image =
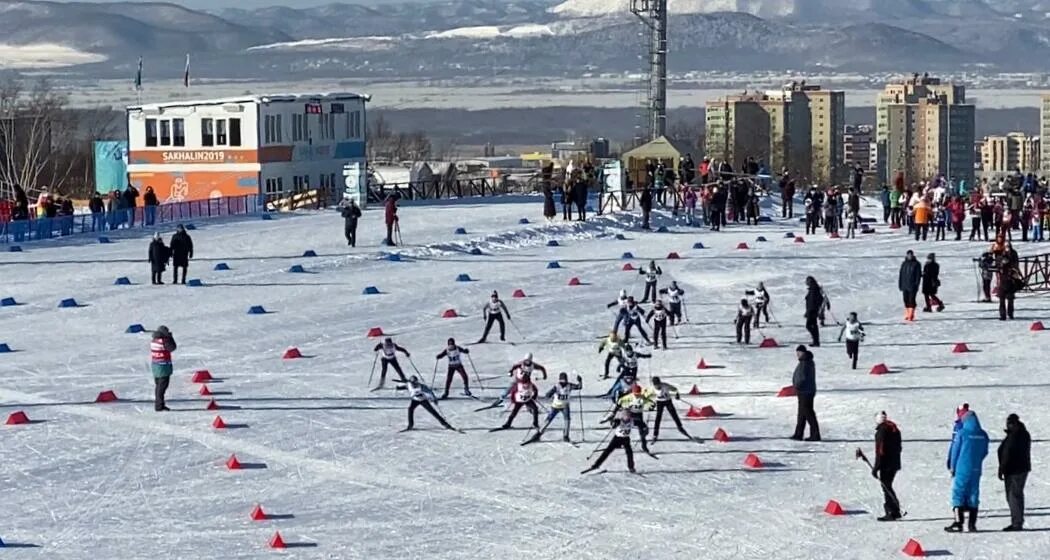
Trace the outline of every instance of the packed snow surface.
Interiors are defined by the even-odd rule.
[[[145,233],[113,233],[110,245],[83,239],[23,246],[22,254],[0,249],[0,298],[13,297],[22,305],[0,307],[0,340],[14,352],[0,354],[0,420],[19,410],[38,423],[1,427],[0,474],[4,490],[0,536],[7,544],[39,547],[0,549],[4,559],[262,558],[276,529],[292,545],[289,557],[356,559],[877,559],[896,558],[909,537],[938,554],[968,559],[1050,558],[1047,469],[1046,335],[1028,329],[1050,309],[1044,297],[1020,297],[1016,322],[1000,323],[992,306],[977,303],[972,261],[986,246],[967,242],[917,243],[887,228],[851,241],[809,235],[803,245],[783,236],[803,229],[797,221],[727,228],[721,234],[684,226],[658,212],[669,233],[640,233],[636,215],[594,216],[588,223],[543,223],[540,200],[515,198],[402,207],[400,262],[389,262],[380,246],[382,210],[366,211],[357,249],[345,246],[342,219],[333,211],[198,224],[190,277],[202,279],[204,287],[149,286]],[[578,475],[607,431],[597,423],[608,407],[597,344],[613,323],[607,305],[622,287],[640,296],[643,278],[620,268],[653,259],[687,291],[688,323],[640,369],[644,380],[655,374],[682,389],[681,416],[692,406],[712,405],[719,416],[685,423],[702,444],[682,439],[666,418],[652,460],[635,446],[639,477],[627,473],[622,452],[613,453],[602,474]],[[521,448],[529,415],[519,415],[515,431],[487,433],[504,420],[501,409],[474,412],[482,403],[461,396],[458,377],[440,411],[467,434],[444,431],[420,408],[415,432],[405,433],[407,397],[393,389],[368,391],[375,343],[366,332],[379,326],[413,354],[402,366],[429,382],[447,337],[471,343],[481,335],[481,306],[493,289],[502,294],[520,331],[508,325],[511,342],[469,347],[485,388],[471,387],[488,402],[506,386],[508,367],[529,352],[552,373],[577,371],[584,379],[583,415],[573,401],[573,446],[560,441],[560,418],[539,443]],[[994,441],[984,466],[980,534],[948,535],[951,481],[945,465],[955,407],[969,401]],[[834,304],[816,358],[823,443],[790,442],[796,402],[774,395],[791,380],[797,343],[809,343],[802,321],[805,276],[820,280]],[[1028,533],[1000,534],[1009,521],[993,454],[1005,416],[1016,411],[1032,431],[1034,471],[1028,485]],[[878,484],[853,454],[859,446],[871,457],[875,415],[883,409],[904,431],[904,468],[896,483],[907,517],[899,523],[876,523],[883,506]],[[940,258],[946,310],[904,325],[897,284],[899,262],[907,249]],[[153,412],[147,334],[123,334],[132,323],[170,326],[178,343],[168,413]],[[748,348],[736,345],[731,324],[738,300],[761,280],[770,289],[776,325],[761,328]],[[833,321],[857,310],[868,331],[858,371],[851,371]],[[203,368],[222,381],[209,385],[222,409],[210,412],[190,376]],[[832,517],[821,512],[829,499],[839,501],[850,515]],[[255,503],[276,517],[260,522],[248,519]],[[251,468],[231,472],[222,463],[233,454]],[[113,389],[121,401],[95,405],[95,396]],[[743,466],[751,452],[767,464],[762,470]],[[719,426],[733,438],[728,444],[709,440]],[[781,348],[757,349],[763,335],[777,339]],[[73,297],[81,307],[59,310],[58,300]],[[868,375],[876,363],[886,363],[891,375]],[[212,429],[216,413],[235,428]],[[307,357],[281,360],[290,345]],[[266,315],[246,314],[252,305],[265,306]],[[113,285],[119,276],[131,277],[132,286]],[[951,353],[963,341],[973,353]],[[1018,244],[1023,255],[1043,248]],[[449,308],[463,317],[442,319]],[[510,298],[516,288],[530,297]],[[369,285],[382,294],[362,295]],[[673,250],[682,260],[663,260]]]

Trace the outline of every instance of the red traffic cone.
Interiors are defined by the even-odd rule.
[[[700,409],[693,406],[690,406],[685,416],[688,418],[698,419],[703,417]]]
[[[623,264],[622,271],[632,271],[636,270],[634,266],[630,263]]]
[[[220,407],[216,400],[212,399],[211,399],[207,405],[205,410],[218,410],[221,408]]]
[[[712,406],[708,405],[702,407],[699,412],[700,418],[709,418],[713,417],[717,415],[715,410]]]
[[[6,425],[17,425],[28,424],[30,421],[27,415],[22,411],[17,411],[10,414],[6,421]]]
[[[696,384],[694,384],[688,394],[692,396],[700,396],[701,392],[699,388]]]
[[[212,424],[213,429],[226,429],[227,425],[221,417],[217,415]]]
[[[681,258],[679,254],[676,252],[672,252],[667,255],[666,259],[669,260],[676,260]]]
[[[370,328],[367,334],[367,337],[372,338],[384,336],[383,330],[379,327]]]
[[[909,539],[904,547],[902,551],[905,555],[912,557],[925,557],[926,554],[922,547],[920,543],[914,539]]]
[[[242,465],[235,455],[231,455],[225,463],[227,469],[232,470],[238,470],[242,469]]]
[[[270,540],[268,544],[269,547],[275,549],[285,549],[287,548],[286,544],[283,539],[278,530]]]
[[[794,386],[786,386],[781,388],[777,394],[777,397],[781,398],[797,396],[797,391]]]
[[[962,343],[957,343],[953,348],[952,352],[957,354],[962,353],[966,353],[970,352],[970,350],[967,345],[968,344]]]
[[[525,292],[521,289],[516,289],[513,293],[512,297],[518,299],[525,298],[527,297]]]
[[[582,284],[579,278],[577,277],[572,277],[568,283],[568,286],[579,286]]]
[[[118,398],[114,391],[110,390],[106,390],[99,393],[95,401],[97,403],[103,403],[114,402],[118,400]]]
[[[449,319],[454,318],[458,318],[459,316],[457,312],[453,309],[446,309],[442,314],[442,318]]]
[[[191,381],[194,383],[206,383],[213,380],[213,378],[208,370],[197,370],[193,375]]]
[[[764,466],[761,460],[757,455],[750,453],[746,457],[744,462],[745,466],[755,469],[759,469]]]
[[[829,515],[836,516],[840,516],[845,515],[845,512],[841,505],[835,500],[829,500],[824,509],[824,512]]]
[[[1034,332],[1043,331],[1045,330],[1045,327],[1042,321],[1036,321],[1031,325],[1030,330]]]
[[[303,357],[299,349],[295,347],[290,347],[282,354],[282,359],[287,360],[298,359]]]
[[[212,396],[212,393],[209,388],[208,385],[204,384],[205,385],[201,385],[201,387],[199,391],[199,395],[202,396]]]
[[[884,375],[890,372],[889,368],[883,363],[879,363],[872,367],[870,374],[873,375]]]
[[[806,243],[805,239],[801,236],[796,236],[794,239],[794,243],[798,244],[802,244]]]
[[[748,250],[749,248],[748,244],[746,242],[742,242],[737,245],[736,249],[739,250]]]
[[[695,369],[702,370],[708,369],[708,366],[703,358],[701,358],[701,359],[697,365]]]
[[[760,344],[759,343],[759,348],[767,349],[770,348],[778,348],[779,346],[778,342],[772,338],[764,338]]]
[[[731,440],[728,434],[723,428],[718,428],[713,435],[713,439],[718,442],[727,443]]]
[[[255,521],[264,521],[268,519],[268,516],[263,509],[262,506],[257,504],[255,505],[250,514],[250,518]]]

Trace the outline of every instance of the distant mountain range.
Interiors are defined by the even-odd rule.
[[[154,65],[192,53],[195,77],[258,78],[280,73],[284,77],[435,77],[511,75],[571,76],[586,73],[634,72],[643,68],[641,26],[628,11],[629,0],[449,0],[434,4],[391,4],[380,7],[340,4],[311,8],[282,7],[201,12],[166,3],[62,3],[28,0],[0,0],[0,58],[6,45],[58,44],[106,56],[107,61],[72,69],[100,77],[127,76],[138,56],[150,57]],[[670,0],[670,64],[674,71],[836,70],[865,71],[957,70],[967,68],[1034,71],[1045,70],[1050,56],[1050,0]]]

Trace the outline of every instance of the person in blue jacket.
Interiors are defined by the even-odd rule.
[[[944,529],[949,532],[961,532],[965,514],[969,513],[967,528],[968,532],[975,532],[979,506],[980,482],[983,462],[988,453],[989,437],[981,427],[976,412],[967,409],[960,417],[961,427],[954,434],[949,453],[949,469],[953,477],[952,498],[954,517],[954,522]]]

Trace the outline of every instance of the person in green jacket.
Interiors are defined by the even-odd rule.
[[[165,401],[165,395],[168,388],[173,371],[173,366],[171,353],[176,350],[177,346],[172,334],[167,326],[161,325],[153,332],[150,346],[151,362],[151,370],[155,384],[155,411],[169,411]]]

